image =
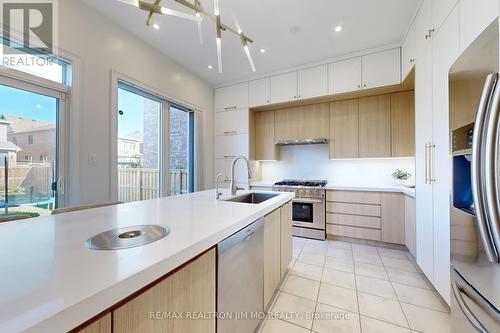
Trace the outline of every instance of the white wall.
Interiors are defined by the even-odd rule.
[[[115,70],[168,95],[180,101],[186,101],[203,111],[203,141],[205,145],[202,151],[201,167],[204,171],[204,176],[200,183],[205,187],[205,179],[211,180],[213,172],[213,87],[166,56],[110,21],[93,9],[77,0],[59,1],[59,47],[77,56],[81,61],[83,66],[81,76],[81,86],[72,96],[78,100],[77,107],[70,111],[71,124],[70,133],[72,138],[71,147],[71,171],[68,179],[73,190],[70,200],[70,205],[108,201],[110,197],[110,161],[116,157],[110,155],[110,103],[111,71]],[[93,167],[87,165],[89,153],[97,154],[97,165]]]
[[[352,186],[350,185],[394,185],[396,182],[391,175],[397,168],[407,171],[414,175],[415,171],[415,158],[365,159],[339,160],[329,160],[329,150],[328,145],[312,145],[310,146],[281,146],[281,157],[280,161],[272,161],[261,162],[261,175],[263,182],[267,182],[276,181],[288,178],[305,179],[327,179],[329,184]]]

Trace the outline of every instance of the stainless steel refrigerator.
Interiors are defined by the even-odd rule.
[[[450,70],[450,127],[452,146],[453,194],[451,212],[451,311],[452,333],[479,332],[500,332],[500,164],[500,85],[498,48],[499,44],[498,22],[493,22],[461,55]]]

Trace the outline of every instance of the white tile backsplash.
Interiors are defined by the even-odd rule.
[[[415,173],[415,158],[409,158],[361,159],[329,160],[329,150],[328,145],[312,145],[308,146],[281,146],[281,161],[267,161],[261,162],[261,169],[262,181],[275,181],[288,178],[303,179],[327,179],[329,184],[333,184],[341,186],[352,186],[359,185],[363,186],[372,185],[394,185],[398,183],[393,179],[391,174],[398,168],[409,172],[412,174],[411,184]]]

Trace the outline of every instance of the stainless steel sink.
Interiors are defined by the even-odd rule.
[[[279,195],[280,194],[270,193],[266,193],[252,192],[254,193],[250,193],[226,199],[223,201],[234,202],[252,204],[258,204],[273,198]]]
[[[159,225],[139,225],[109,230],[98,234],[90,238],[85,242],[85,246],[90,249],[97,250],[114,250],[130,248],[145,245],[161,239],[169,234],[170,230],[168,227]]]

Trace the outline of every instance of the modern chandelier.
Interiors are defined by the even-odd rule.
[[[249,47],[249,43],[253,43],[253,40],[246,36],[241,29],[235,18],[236,30],[230,27],[221,22],[219,0],[214,0],[214,14],[212,15],[204,10],[199,0],[194,0],[194,4],[186,0],[173,0],[176,2],[194,11],[193,15],[161,6],[161,0],[156,0],[152,3],[140,0],[118,0],[118,1],[132,5],[149,13],[148,14],[146,25],[151,26],[153,22],[153,15],[155,14],[175,16],[181,18],[193,21],[197,23],[199,42],[203,44],[202,26],[203,16],[207,17],[215,23],[216,33],[217,60],[218,66],[218,72],[222,74],[222,32],[231,32],[239,37],[246,55],[250,64],[252,71],[256,71]]]

